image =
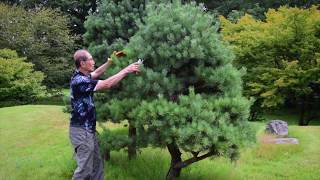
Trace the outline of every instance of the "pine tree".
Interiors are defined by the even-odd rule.
[[[137,30],[136,21],[141,19],[145,13],[145,8],[146,0],[120,0],[103,0],[98,3],[97,10],[96,12],[89,16],[85,22],[85,26],[86,32],[84,35],[84,40],[93,56],[99,61],[100,60],[104,61],[106,57],[107,57],[114,51],[123,49],[129,40],[131,36],[133,36]]]
[[[115,59],[115,65],[111,74],[139,58],[145,59],[141,74],[127,76],[116,89],[105,92],[111,96],[108,102],[98,108],[100,115],[116,120],[127,119],[136,130],[135,139],[139,142],[144,142],[157,147],[167,147],[172,159],[170,168],[167,175],[167,179],[172,179],[179,176],[182,168],[208,157],[221,155],[233,158],[237,157],[239,147],[247,142],[254,142],[254,134],[247,122],[250,102],[242,96],[241,77],[242,73],[232,66],[233,54],[221,40],[217,32],[214,16],[203,11],[203,7],[198,6],[194,3],[183,5],[179,2],[163,4],[150,4],[147,9],[147,16],[138,23],[138,30],[125,47],[128,57],[120,59]],[[183,161],[181,157],[182,152],[190,153],[193,157]]]
[[[88,17],[87,21],[85,23],[86,32],[84,35],[84,40],[87,45],[89,50],[96,59],[98,63],[103,63],[108,56],[114,51],[121,50],[126,46],[132,36],[137,32],[138,28],[137,23],[146,15],[145,8],[148,1],[142,0],[105,0],[98,2],[97,11]],[[136,130],[129,119],[129,126],[128,139],[123,138],[121,134],[120,139],[125,140],[117,146],[113,146],[112,149],[117,149],[124,146],[128,147],[128,157],[131,159],[136,156]],[[96,104],[103,103],[108,99],[115,96],[112,92],[104,94],[99,94],[96,98]],[[128,119],[126,111],[122,110],[119,114],[122,116],[112,120],[114,122],[119,122]],[[109,118],[107,111],[102,111],[98,113],[99,121],[104,120]],[[104,131],[109,136],[113,136],[110,139],[110,144],[116,145],[118,143],[113,143],[111,139],[119,139],[118,137],[112,135],[109,131]],[[123,106],[128,106],[127,100],[116,103],[117,105],[123,104]],[[116,73],[118,69],[116,69],[105,74],[108,76],[113,74],[111,73]],[[167,2],[170,0],[152,0],[156,3],[163,2]],[[130,109],[129,107],[122,107],[118,109]],[[109,154],[109,149],[104,153]],[[108,104],[106,107],[111,108]],[[107,154],[106,157],[110,157]]]
[[[96,57],[98,63],[103,63],[105,60],[113,51],[122,50],[129,40],[131,36],[133,36],[137,30],[136,21],[139,21],[145,14],[145,5],[146,1],[142,0],[137,0],[133,1],[129,0],[104,0],[98,3],[97,10],[96,12],[89,16],[85,23],[86,32],[84,35],[84,40],[87,45],[89,50],[94,57]],[[108,137],[108,142],[105,146],[105,159],[108,160],[110,156],[110,146],[113,145],[111,149],[119,149],[119,147],[128,147],[128,156],[130,160],[136,156],[135,128],[134,129],[129,120],[129,127],[128,138],[125,138],[111,135],[110,131],[104,130],[103,134],[104,137]],[[108,112],[119,113],[116,115],[117,119],[113,119],[113,122],[120,122],[129,118],[125,116],[126,113],[123,109],[129,109],[120,105],[127,105],[127,103],[117,102],[111,102],[119,105],[118,109],[122,109],[121,112],[113,111],[106,111],[98,112],[98,119],[101,121],[110,118],[110,117]],[[114,95],[110,94],[99,94],[101,95],[95,98],[98,105],[101,100],[102,103],[106,99],[110,99],[110,97]],[[121,141],[115,145],[114,140]],[[109,109],[113,109],[108,105],[104,105]],[[110,73],[106,75],[112,75]]]

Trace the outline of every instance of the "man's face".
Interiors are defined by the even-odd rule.
[[[95,62],[91,54],[89,53],[87,53],[87,59],[86,61],[82,61],[81,63],[81,67],[85,70],[89,72],[93,72],[95,68],[95,66],[94,68]]]

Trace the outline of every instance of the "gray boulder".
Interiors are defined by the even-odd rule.
[[[266,131],[272,134],[282,136],[287,136],[288,134],[288,126],[287,122],[280,120],[273,120],[269,122],[266,126]]]

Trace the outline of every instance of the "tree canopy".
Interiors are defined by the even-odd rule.
[[[44,72],[45,76],[44,83],[47,87],[54,88],[63,86],[67,84],[73,67],[71,59],[74,48],[74,37],[69,34],[70,32],[67,26],[67,19],[59,11],[50,9],[43,9],[36,11],[27,11],[20,7],[0,4],[0,22],[1,26],[0,37],[0,48],[9,48],[17,51],[18,55],[27,57],[27,61],[33,62],[35,70]]]
[[[266,14],[266,21],[255,20],[251,15],[246,15],[238,20],[238,22],[233,23],[221,17],[222,27],[222,31],[225,40],[231,43],[236,54],[236,62],[237,66],[245,66],[248,72],[245,78],[247,94],[254,96],[258,99],[261,99],[261,103],[262,107],[275,107],[280,105],[289,100],[299,104],[304,104],[308,99],[311,100],[314,92],[311,85],[319,83],[319,65],[320,43],[319,36],[320,28],[320,14],[315,5],[309,9],[305,9],[282,7],[276,10],[270,9]],[[302,124],[304,124],[303,120],[300,120]]]
[[[74,0],[0,0],[3,2],[7,3],[11,5],[18,5],[26,9],[27,10],[33,10],[45,8],[56,9],[60,10],[62,12],[67,16],[69,20],[68,22],[68,26],[74,34],[79,35],[81,35],[85,33],[84,24],[85,21],[87,16],[92,13],[96,11],[97,1],[98,0],[80,0],[82,1]],[[82,39],[78,39],[77,43],[78,42],[82,44]]]

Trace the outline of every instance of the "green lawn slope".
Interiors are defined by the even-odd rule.
[[[37,105],[27,105],[25,106],[20,106],[0,108],[0,180],[21,179],[43,180],[44,179],[71,179],[72,174],[75,167],[75,162],[72,158],[72,149],[68,137],[68,122],[69,115],[62,112],[62,106]],[[183,169],[181,179],[191,180],[195,179],[199,180],[220,179],[255,179],[259,180],[268,179],[296,179],[315,180],[320,178],[320,126],[310,126],[300,127],[290,122],[289,132],[289,136],[299,138],[300,145],[279,145],[263,144],[259,141],[266,136],[263,132],[265,122],[251,124],[258,129],[257,139],[257,144],[251,147],[243,148],[240,159],[236,162],[231,162],[227,159],[223,158],[207,159],[194,164],[187,168]],[[141,151],[137,159],[129,162],[126,157],[126,152],[112,152],[112,157],[110,162],[106,162],[105,167],[105,179],[112,180],[116,179],[131,180],[137,179],[138,180],[160,180],[164,179],[168,168],[170,159],[166,149],[162,149],[146,148]],[[109,125],[112,129],[123,128],[123,127]],[[288,117],[284,115],[281,117]]]

